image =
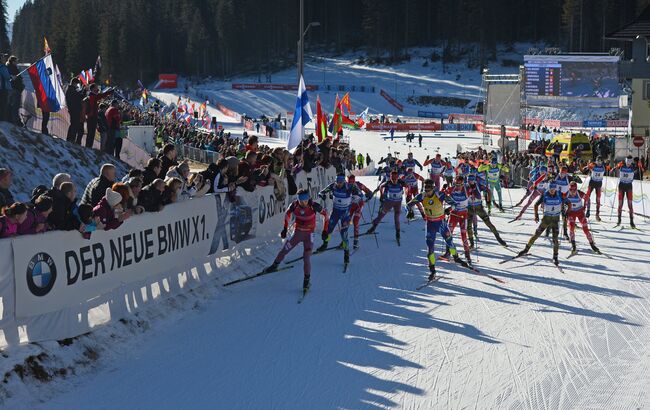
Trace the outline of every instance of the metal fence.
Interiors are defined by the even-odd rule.
[[[188,145],[176,144],[177,155],[181,160],[185,159],[206,164],[216,163],[219,158],[221,154],[219,152],[209,151],[199,148],[192,147]]]

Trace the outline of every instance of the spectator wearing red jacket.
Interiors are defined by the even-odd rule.
[[[92,83],[90,87],[89,95],[85,98],[87,106],[86,115],[87,130],[86,147],[91,148],[93,144],[98,122],[98,108],[100,100],[105,98],[112,94],[112,89],[110,89],[105,92],[101,93],[99,85]]]
[[[121,113],[120,113],[118,100],[114,99],[111,103],[105,114],[108,129],[107,132],[106,152],[119,158],[122,146],[122,141],[121,136],[118,135],[121,127]]]

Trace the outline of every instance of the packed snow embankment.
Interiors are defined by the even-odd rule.
[[[10,189],[17,201],[27,201],[33,188],[39,185],[51,186],[52,177],[59,172],[69,173],[80,195],[88,182],[99,174],[99,169],[103,163],[113,163],[117,168],[117,174],[121,177],[129,171],[129,165],[114,157],[93,149],[88,149],[61,139],[34,132],[5,123],[0,123],[0,167],[7,167],[13,171],[13,183]]]

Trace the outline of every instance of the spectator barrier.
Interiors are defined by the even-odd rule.
[[[24,91],[22,95],[22,105],[20,111],[21,117],[26,124],[26,127],[36,132],[41,132],[42,112],[37,106],[34,92]],[[123,138],[123,143],[120,155],[120,159],[135,168],[143,169],[146,165],[150,155],[127,138]],[[58,112],[50,114],[50,118],[48,124],[48,128],[50,135],[61,139],[66,139],[68,129],[70,124],[67,108],[63,108]],[[100,147],[99,135],[97,133],[94,140],[93,148],[99,151]]]
[[[91,331],[94,327],[119,320],[163,296],[181,293],[216,278],[223,282],[255,274],[269,264],[280,246],[267,246],[278,241],[278,233],[282,228],[285,210],[290,200],[289,196],[277,197],[272,186],[259,187],[253,192],[238,190],[237,200],[232,204],[224,194],[204,196],[168,206],[158,213],[148,213],[130,218],[115,230],[94,232],[88,240],[75,231],[59,231],[0,240],[0,348],[20,343],[69,338]],[[296,186],[308,188],[313,196],[336,177],[334,168],[315,167],[310,173],[301,172],[296,175]]]

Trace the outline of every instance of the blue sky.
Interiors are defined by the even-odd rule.
[[[16,12],[26,1],[27,0],[7,0],[7,4],[8,8],[7,13],[9,22],[13,22],[14,16]]]

